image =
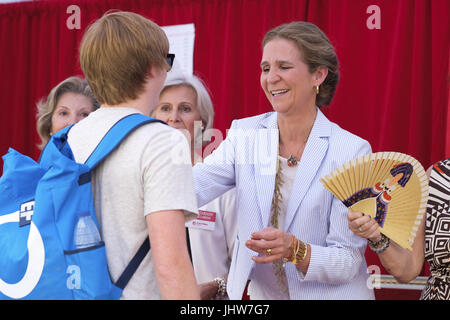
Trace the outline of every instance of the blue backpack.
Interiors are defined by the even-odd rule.
[[[104,243],[99,239],[98,228],[91,189],[91,173],[101,161],[113,151],[128,134],[138,127],[147,123],[161,121],[139,114],[132,114],[118,121],[109,131],[84,164],[76,163],[67,140],[67,134],[71,127],[67,127],[53,136],[43,151],[39,163],[12,149],[3,157],[4,165],[3,174],[0,180],[0,299],[119,299],[126,285],[150,249],[148,236],[116,283],[112,283],[108,270]],[[87,239],[83,245],[79,243]]]

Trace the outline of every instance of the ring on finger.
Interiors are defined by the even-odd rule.
[[[272,249],[270,248],[266,250],[266,253],[269,257],[271,255],[272,251]]]
[[[360,233],[363,233],[364,232],[360,226],[358,229]]]

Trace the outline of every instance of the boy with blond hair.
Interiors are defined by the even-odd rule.
[[[152,123],[138,128],[125,138],[117,149],[113,152],[95,169],[92,180],[95,207],[102,236],[106,246],[107,260],[112,280],[116,281],[145,239],[150,237],[151,249],[124,290],[121,299],[199,299],[199,293],[186,245],[184,221],[194,218],[198,210],[193,187],[192,169],[190,165],[189,150],[186,140],[178,131],[160,123]],[[167,60],[169,45],[167,38],[160,27],[148,19],[130,12],[112,12],[105,15],[90,26],[83,37],[80,49],[80,64],[88,82],[101,107],[76,125],[69,132],[68,141],[77,162],[85,162],[102,138],[115,123],[134,112],[148,115],[155,108],[169,68]],[[177,150],[176,158],[172,150]]]

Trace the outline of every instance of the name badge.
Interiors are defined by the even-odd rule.
[[[199,210],[199,214],[197,218],[197,219],[190,221],[185,224],[186,227],[191,228],[207,230],[212,231],[215,229],[216,215],[216,213],[214,212]]]

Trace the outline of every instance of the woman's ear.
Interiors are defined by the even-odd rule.
[[[320,66],[315,70],[314,74],[314,78],[317,82],[316,86],[317,85],[320,86],[324,81],[326,78],[328,74],[328,68],[324,66]]]

